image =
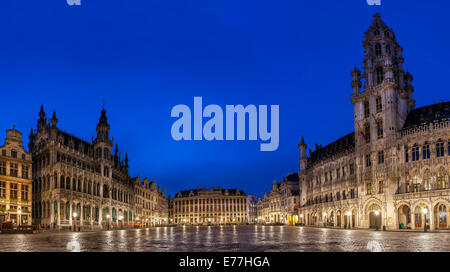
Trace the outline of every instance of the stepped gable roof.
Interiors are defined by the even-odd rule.
[[[450,120],[450,102],[442,102],[430,105],[414,109],[409,113],[405,122],[403,126],[402,130],[404,130],[418,126],[426,125],[430,123],[439,122]]]
[[[355,139],[354,132],[340,138],[324,147],[319,147],[314,151],[310,153],[308,160],[308,167],[309,167],[320,161],[328,159],[334,155],[347,150],[353,149],[355,146]]]

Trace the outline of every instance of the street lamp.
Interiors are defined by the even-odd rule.
[[[427,217],[426,219],[428,211],[425,207],[422,211],[424,215],[424,232],[427,232]]]

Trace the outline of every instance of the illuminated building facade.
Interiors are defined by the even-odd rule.
[[[450,189],[449,182],[450,160],[450,102],[443,102],[415,109],[415,102],[413,96],[412,76],[403,70],[402,48],[397,42],[395,34],[382,20],[377,13],[365,35],[363,43],[365,54],[362,74],[356,67],[351,71],[353,93],[350,98],[354,108],[354,132],[347,135],[324,147],[316,144],[315,151],[306,152],[307,146],[303,138],[299,144],[300,156],[300,200],[299,219],[303,224],[310,225],[349,228],[424,229],[425,223],[432,229],[449,229]]]
[[[32,164],[31,155],[24,149],[22,141],[22,133],[14,128],[6,130],[6,137],[4,145],[0,146],[0,224],[6,222],[11,222],[13,226],[28,226],[32,224],[31,216],[32,208]]]
[[[151,181],[145,178],[141,181],[139,176],[132,179],[132,183],[134,186],[134,212],[136,221],[139,225],[144,226],[153,226],[164,225],[168,224],[168,200],[165,196],[165,190],[163,187],[162,191],[159,186],[157,187],[155,180]]]
[[[300,197],[299,194],[299,177],[297,173],[291,173],[279,183],[274,179],[273,184],[269,194],[265,193],[263,199],[259,199],[257,206],[258,206],[258,223],[276,223],[293,225],[298,223],[298,205]]]
[[[55,112],[48,122],[42,105],[41,107],[36,131],[31,130],[30,137],[29,149],[33,157],[33,223],[41,228],[58,229],[102,229],[126,226],[133,221],[133,187],[128,172],[128,157],[121,158],[116,144],[114,154],[110,155],[113,142],[109,137],[110,128],[107,119],[105,110],[103,109],[96,129],[97,137],[90,142],[84,141],[59,129],[57,125],[58,120]]]
[[[247,196],[243,191],[235,189],[224,189],[220,188],[199,188],[195,190],[191,190],[179,191],[175,196],[172,203],[173,211],[173,224],[203,225],[234,224],[246,224],[248,219],[247,210]]]

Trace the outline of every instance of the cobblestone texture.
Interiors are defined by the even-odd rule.
[[[450,251],[450,233],[388,232],[365,230],[353,230],[273,226],[227,226],[215,227],[159,227],[148,229],[73,233],[69,232],[33,234],[8,234],[0,235],[0,251],[252,251],[352,251]]]

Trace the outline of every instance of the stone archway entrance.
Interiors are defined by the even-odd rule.
[[[341,227],[341,212],[339,209],[336,214],[336,219],[337,223],[336,225],[337,227]]]
[[[434,208],[434,212],[435,224],[436,228],[441,229],[446,229],[448,226],[448,214],[449,210],[447,206],[446,205],[442,203],[438,203]]]
[[[381,207],[377,204],[371,204],[367,210],[368,215],[369,219],[369,228],[374,229],[380,229],[382,224],[382,216]]]
[[[405,205],[401,205],[398,209],[398,225],[399,229],[405,229],[409,227],[410,227],[411,221],[411,216],[410,209],[408,205],[404,204]]]

